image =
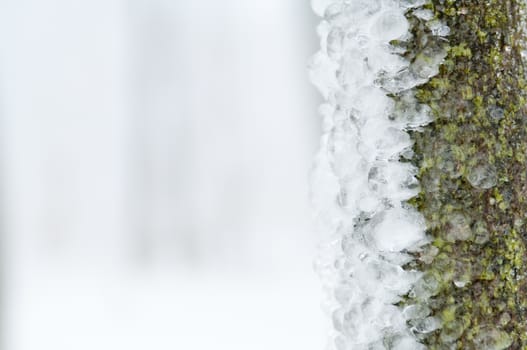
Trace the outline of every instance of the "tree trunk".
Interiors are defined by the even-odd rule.
[[[526,278],[527,206],[526,160],[527,152],[527,120],[524,64],[522,57],[524,46],[523,2],[515,0],[435,0],[423,7],[433,11],[434,17],[448,25],[450,33],[444,42],[430,35],[430,30],[420,18],[408,14],[413,38],[408,44],[406,55],[415,62],[420,53],[445,48],[447,54],[438,74],[427,83],[415,89],[418,100],[431,108],[434,121],[411,135],[415,142],[413,163],[418,167],[421,190],[418,196],[410,200],[426,218],[427,233],[434,239],[407,268],[419,268],[437,287],[431,298],[425,302],[442,321],[442,328],[421,338],[430,349],[527,349],[527,282]]]
[[[321,27],[322,49],[313,59],[313,76],[328,101],[321,109],[325,119],[325,128],[314,174],[316,190],[327,196],[315,195],[315,202],[331,236],[317,266],[331,292],[330,304],[336,332],[333,344],[337,350],[390,349],[441,349],[486,350],[527,349],[527,116],[524,63],[525,37],[524,0],[334,0],[330,5],[320,5],[325,11]]]

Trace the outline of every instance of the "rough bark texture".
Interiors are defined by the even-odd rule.
[[[431,349],[527,349],[527,225],[526,157],[527,153],[527,118],[524,68],[521,55],[524,48],[522,2],[515,0],[435,0],[423,7],[433,11],[437,19],[445,22],[450,28],[450,35],[444,41],[432,36],[422,20],[408,13],[414,38],[406,43],[397,43],[406,47],[406,56],[415,62],[429,53],[445,50],[447,54],[438,74],[427,83],[417,88],[415,94],[419,101],[431,107],[435,121],[412,135],[415,141],[413,161],[420,170],[421,193],[410,201],[426,216],[427,230],[434,241],[419,253],[415,262],[406,267],[423,270],[431,298],[427,301],[420,301],[408,294],[407,303],[425,303],[442,322],[442,328],[421,337],[421,341]]]

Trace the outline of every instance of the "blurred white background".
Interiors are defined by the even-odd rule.
[[[317,95],[307,80],[306,64],[317,45],[315,31],[316,20],[306,0],[0,0],[0,116],[2,312],[1,339],[5,350],[159,349],[184,350],[241,350],[322,349],[325,339],[325,320],[320,309],[319,282],[312,268],[317,238],[313,231],[308,208],[308,174],[318,141]]]

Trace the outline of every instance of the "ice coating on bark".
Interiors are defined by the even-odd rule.
[[[328,235],[315,265],[329,294],[327,307],[332,316],[335,332],[328,349],[348,350],[377,349],[425,349],[414,334],[432,332],[440,327],[440,321],[427,313],[423,305],[413,305],[404,309],[395,305],[403,295],[411,294],[419,301],[434,295],[434,278],[415,271],[404,270],[402,266],[412,258],[406,253],[417,250],[427,242],[424,219],[421,214],[404,202],[417,194],[419,190],[415,167],[405,160],[412,156],[412,142],[407,132],[418,129],[431,121],[428,106],[419,105],[411,89],[425,82],[436,73],[446,53],[440,50],[420,53],[412,63],[402,57],[393,42],[411,40],[407,14],[430,20],[430,27],[440,36],[448,35],[448,28],[433,19],[429,12],[421,8],[425,0],[313,0],[314,11],[324,18],[318,28],[322,48],[311,60],[310,77],[327,101],[319,108],[323,119],[323,134],[312,177],[313,199],[321,228]],[[465,239],[464,222],[462,216],[452,224],[452,239]],[[481,171],[473,177],[479,186],[488,186],[489,176]],[[464,281],[460,275],[459,284]]]

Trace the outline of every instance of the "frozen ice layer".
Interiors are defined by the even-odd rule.
[[[410,62],[391,41],[412,40],[407,16],[412,15],[423,21],[438,38],[448,35],[448,27],[436,20],[431,12],[423,7],[428,0],[312,0],[313,8],[323,19],[318,28],[321,49],[314,57],[310,65],[310,76],[326,100],[321,110],[323,121],[323,134],[313,173],[313,200],[323,231],[328,235],[317,260],[317,268],[328,292],[327,308],[332,317],[335,330],[329,349],[355,350],[408,349],[425,349],[419,342],[419,336],[440,329],[440,321],[432,315],[425,301],[437,292],[439,277],[403,268],[428,240],[423,216],[405,202],[420,192],[416,167],[406,160],[412,156],[412,143],[408,131],[417,131],[433,119],[429,108],[418,103],[412,89],[426,82],[437,73],[446,53],[439,49],[425,48]],[[468,221],[461,215],[453,217],[446,240],[466,240],[476,234],[484,242],[485,234],[483,229],[474,234]],[[492,185],[492,170],[481,165],[469,176],[474,186],[484,188]],[[452,282],[460,286],[471,283],[461,261],[455,268]],[[413,297],[416,304],[402,308],[395,305],[406,295]],[[429,261],[438,253],[430,250],[419,253],[423,262]],[[446,172],[452,176],[460,176],[453,162]],[[445,330],[444,337],[456,337],[455,330]]]

